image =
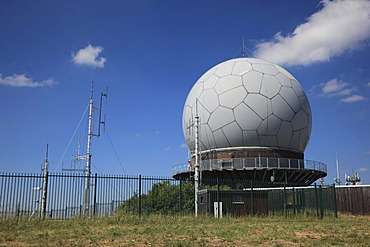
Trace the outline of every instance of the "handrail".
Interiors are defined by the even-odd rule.
[[[270,169],[279,168],[283,169],[304,170],[311,170],[323,172],[327,173],[327,167],[324,163],[317,161],[297,159],[283,158],[261,158],[257,157],[255,158],[240,158],[218,159],[202,160],[200,167],[200,171],[210,170],[208,171],[217,170],[239,170]],[[173,175],[180,173],[188,172],[194,170],[193,166],[186,163],[182,163],[173,166]]]

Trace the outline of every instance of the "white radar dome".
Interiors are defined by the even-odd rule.
[[[195,147],[195,132],[194,123],[197,111],[200,123],[200,147],[202,151],[222,148],[255,147],[263,147],[290,150],[303,153],[309,141],[312,125],[311,109],[307,96],[298,81],[288,72],[278,65],[255,58],[239,58],[226,61],[215,66],[202,75],[192,88],[186,100],[183,112],[183,131],[189,149],[193,151]]]

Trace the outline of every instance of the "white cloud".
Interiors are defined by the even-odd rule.
[[[332,79],[328,81],[328,82],[320,84],[322,93],[321,96],[330,96],[330,97],[334,96],[338,96],[345,97],[340,100],[342,102],[347,103],[351,103],[365,100],[366,98],[360,95],[354,93],[357,91],[355,87],[351,87],[349,83],[336,79]]]
[[[370,82],[368,82],[367,85],[368,86],[370,87]]]
[[[351,103],[365,100],[365,97],[364,97],[360,95],[354,95],[350,96],[341,100],[342,102],[347,103]]]
[[[344,90],[348,90],[349,89],[345,89],[349,84],[350,83],[344,82],[336,79],[332,79],[327,82],[320,85],[322,85],[322,92],[325,94],[341,94]]]
[[[368,171],[368,168],[364,167],[362,167],[358,169],[357,172],[364,172]]]
[[[276,34],[271,42],[264,42],[257,45],[255,53],[257,57],[271,61],[279,64],[294,65],[307,65],[318,62],[329,61],[332,57],[337,56],[346,51],[356,49],[366,40],[370,38],[370,1],[364,0],[338,0],[334,1],[324,0],[320,3],[322,3],[323,8],[309,17],[306,22],[296,27],[292,34],[283,36],[280,32]]]
[[[170,150],[170,146],[167,147],[162,151],[167,152]]]
[[[1,73],[0,76],[0,84],[3,85],[15,87],[27,87],[34,88],[38,87],[51,86],[57,83],[53,79],[49,79],[41,81],[33,81],[33,79],[32,78],[28,78],[25,74],[14,74],[11,76],[7,76],[3,77]]]
[[[82,65],[86,65],[95,68],[103,68],[105,64],[106,60],[107,59],[103,57],[99,57],[100,53],[104,50],[103,47],[97,46],[93,46],[89,44],[89,45],[84,48],[79,50],[76,54],[72,53],[72,60],[75,64]]]

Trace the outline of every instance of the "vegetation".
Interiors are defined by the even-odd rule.
[[[307,217],[288,218],[272,217],[257,217],[225,218],[217,219],[209,217],[177,216],[152,215],[139,218],[138,216],[123,214],[119,216],[107,218],[84,218],[69,220],[33,220],[29,221],[3,220],[0,225],[0,246],[335,246],[369,246],[370,240],[370,216],[360,216],[356,217],[345,215],[340,215],[339,219],[329,218],[320,219]]]
[[[162,182],[154,184],[152,188],[145,194],[140,195],[136,194],[128,200],[121,204],[117,211],[123,213],[138,214],[139,208],[139,204],[141,205],[140,209],[141,211],[140,213],[145,215],[152,214],[178,214],[180,211],[184,214],[188,214],[194,212],[194,187],[188,182],[181,181],[180,184],[173,184],[169,181],[162,181]]]

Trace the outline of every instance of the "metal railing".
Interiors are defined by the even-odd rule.
[[[172,178],[166,178],[141,176],[102,175],[92,174],[90,178],[91,186],[87,212],[84,199],[86,174],[52,173],[47,175],[47,194],[44,211],[42,209],[43,187],[45,176],[41,174],[26,174],[0,173],[0,220],[9,218],[22,219],[44,218],[42,212],[46,213],[45,219],[68,219],[85,216],[108,217],[120,214],[130,214],[142,216],[153,214],[181,215],[194,213],[195,196],[194,191],[194,183],[193,179],[181,180],[176,180]],[[223,214],[234,215],[243,215],[248,214],[257,215],[282,214],[286,215],[307,212],[313,215],[322,217],[324,210],[335,211],[335,198],[332,194],[336,188],[308,187],[289,187],[271,188],[269,183],[254,184],[252,180],[238,180],[212,179],[202,184],[198,194],[198,206],[201,214],[212,215],[215,202],[223,205]]]
[[[100,217],[114,215],[120,210],[124,210],[128,213],[135,211],[137,214],[138,202],[144,207],[148,204],[146,195],[161,184],[166,183],[160,189],[167,189],[182,183],[171,178],[132,176],[110,175],[104,175],[92,174],[90,177],[90,192],[87,211],[84,204],[85,182],[87,178],[85,174],[67,173],[51,173],[47,175],[47,195],[45,207],[45,218],[60,219],[66,219],[83,216],[98,216]],[[44,191],[43,184],[45,178],[43,174],[5,173],[0,173],[0,218],[39,218],[44,217],[42,214],[42,196]],[[170,200],[175,200],[170,193],[162,193],[161,202],[168,209],[174,203]],[[175,197],[180,197],[180,195],[175,195]]]
[[[202,160],[200,167],[200,171],[225,170],[243,170],[266,169],[287,169],[308,170],[312,170],[327,173],[327,169],[326,164],[318,161],[306,160],[299,159],[279,158],[241,158],[219,159]],[[173,175],[186,172],[193,171],[195,168],[187,163],[181,163],[173,166]]]

